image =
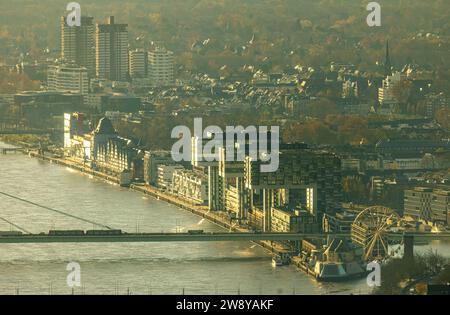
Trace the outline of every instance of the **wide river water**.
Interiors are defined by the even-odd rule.
[[[0,294],[71,294],[72,290],[67,285],[66,279],[70,272],[66,270],[68,262],[78,262],[81,267],[81,287],[75,289],[74,294],[183,294],[308,294],[356,294],[370,292],[365,279],[342,283],[319,283],[292,266],[272,268],[270,253],[250,242],[189,242],[181,243],[20,244],[0,244]],[[130,232],[173,232],[191,229],[202,229],[206,231],[221,231],[221,228],[177,207],[130,190],[98,180],[63,167],[54,165],[20,154],[0,155],[0,191],[115,228]],[[92,229],[93,225],[76,219],[0,195],[0,232],[14,229],[5,219],[33,233],[46,232],[52,229]],[[450,256],[450,247],[436,242],[432,247]],[[9,146],[0,142],[0,148]]]

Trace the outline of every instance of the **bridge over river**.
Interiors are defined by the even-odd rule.
[[[141,242],[204,242],[233,241],[299,241],[303,239],[322,239],[328,236],[339,237],[350,237],[350,234],[345,234],[309,233],[305,234],[301,233],[249,233],[231,232],[229,233],[198,233],[193,234],[189,233],[123,233],[119,235],[66,235],[34,234],[6,235],[0,236],[0,243],[118,243]],[[450,233],[389,233],[389,239],[398,240],[406,236],[412,236],[416,240],[422,241],[441,240],[450,240]]]

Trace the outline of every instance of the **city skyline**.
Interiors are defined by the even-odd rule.
[[[230,0],[105,1],[72,3],[44,0],[42,6],[49,5],[45,20],[37,15],[43,7],[25,3],[22,12],[5,2],[0,8],[0,56],[0,253],[0,294],[53,294],[194,295],[198,296],[227,295],[274,296],[252,304],[238,298],[235,305],[225,298],[225,309],[271,309],[280,305],[279,295],[315,294],[414,295],[448,294],[450,262],[450,67],[447,56],[450,48],[449,7],[439,0],[424,4],[418,0],[382,2],[354,0],[345,5],[332,0],[314,2],[287,0],[236,1]],[[173,309],[212,311],[215,305],[186,298],[170,305]]]

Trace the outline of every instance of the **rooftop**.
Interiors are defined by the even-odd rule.
[[[104,117],[102,118],[101,118],[94,132],[96,134],[115,134],[117,133],[113,126],[111,122],[108,118]]]

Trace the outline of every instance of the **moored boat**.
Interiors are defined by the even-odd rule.
[[[312,275],[316,280],[320,281],[337,282],[360,278],[367,275],[366,266],[363,260],[363,249],[356,246],[347,240],[338,238],[329,240],[325,246],[319,246],[307,241],[302,242],[303,249],[299,256],[293,258],[294,264],[308,274]]]
[[[276,267],[281,266],[283,265],[283,261],[282,261],[281,257],[275,255],[275,256],[272,257],[272,267]]]

